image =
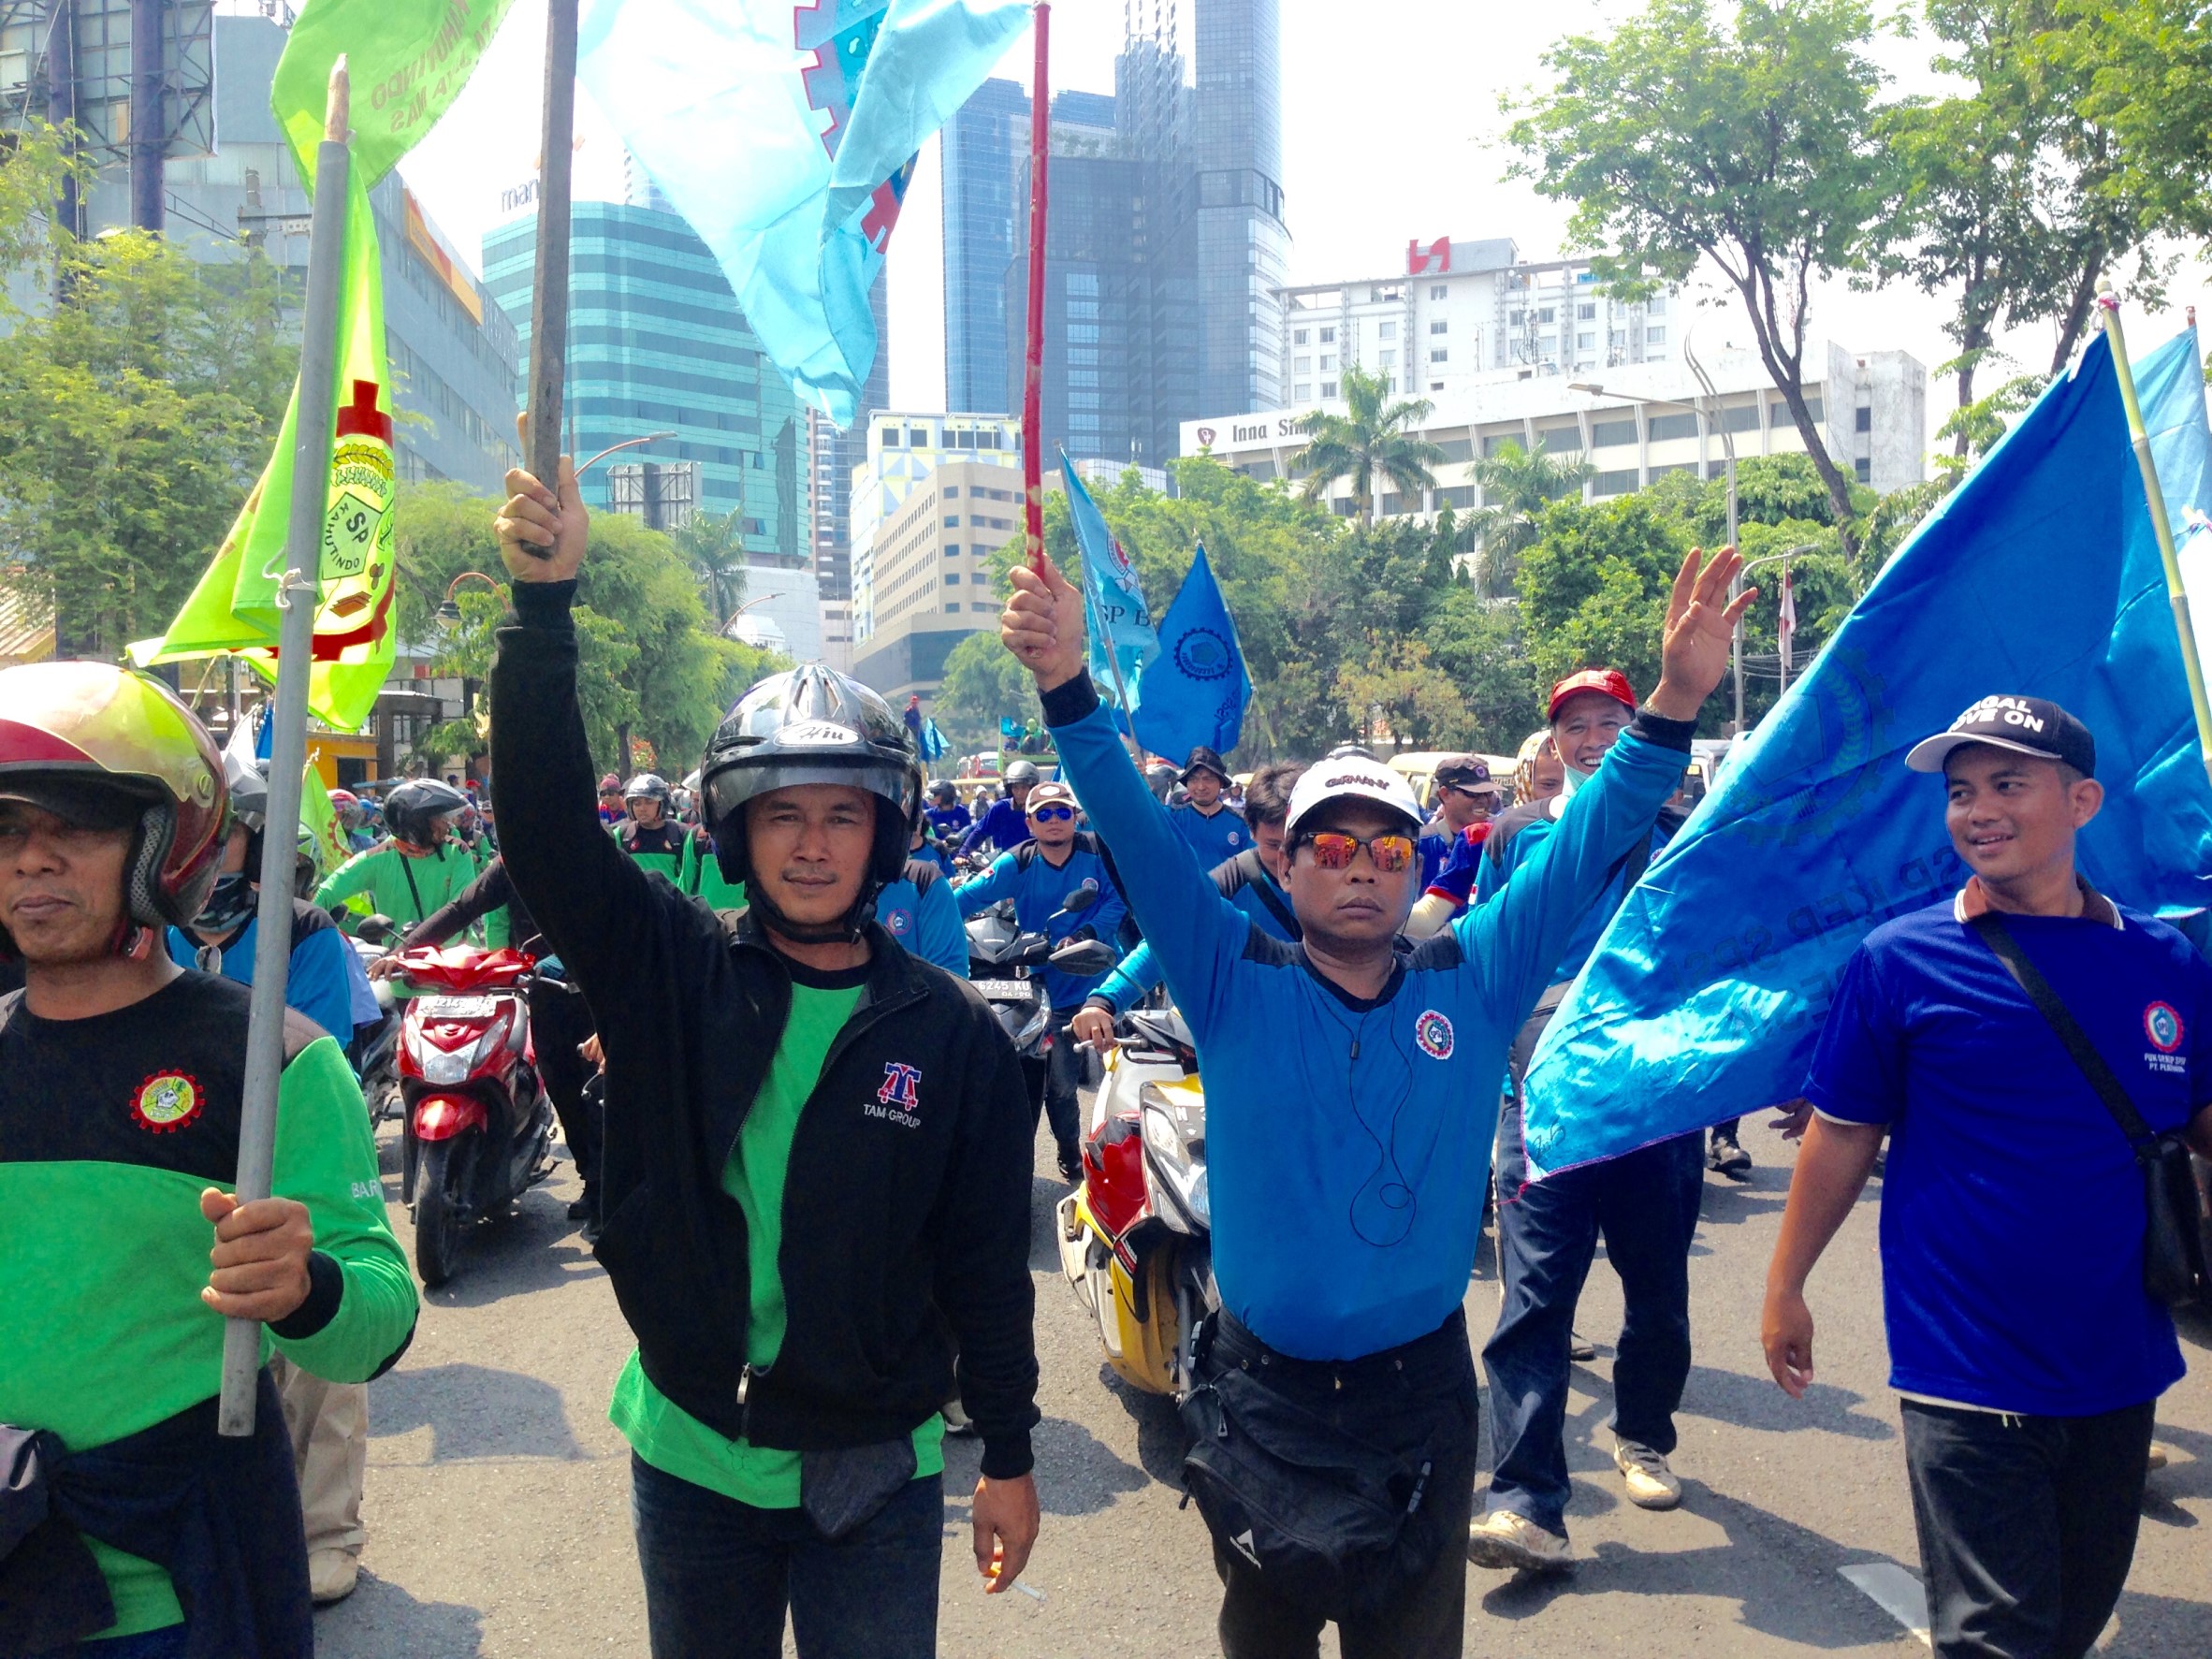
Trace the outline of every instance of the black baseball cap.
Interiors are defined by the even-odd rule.
[[[1488,762],[1470,754],[1449,756],[1437,764],[1433,773],[1433,780],[1439,788],[1449,787],[1476,790],[1494,786]]]
[[[2058,704],[2045,699],[1992,693],[1968,707],[1945,732],[1923,739],[1910,750],[1906,763],[1911,769],[1926,773],[1941,773],[1949,755],[1957,748],[1977,744],[2004,749],[2064,764],[2088,778],[2095,775],[2095,742],[2087,726]]]

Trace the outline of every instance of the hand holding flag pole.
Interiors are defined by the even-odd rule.
[[[324,138],[317,151],[294,458],[296,479],[327,478],[333,440],[341,280],[347,209],[349,96],[346,59],[341,55],[330,72]],[[279,1089],[283,1069],[295,838],[269,834],[264,841],[235,1191],[241,1205],[270,1197]],[[278,601],[282,615],[271,735],[268,822],[294,824],[299,820],[314,620],[320,589],[321,547],[327,500],[320,490],[303,488],[293,490]],[[221,1435],[244,1438],[254,1433],[262,1327],[258,1320],[232,1317],[226,1323],[217,1423]]]
[[[2208,780],[2212,782],[2212,710],[2170,519],[2126,346],[2116,296],[2107,290],[2097,298],[2103,328],[2109,344],[2133,451],[2142,478],[2149,516],[2161,560],[2200,748]]]

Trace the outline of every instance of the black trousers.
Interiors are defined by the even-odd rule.
[[[1463,1544],[1471,1516],[1478,1427],[1478,1393],[1463,1315],[1455,1313],[1438,1332],[1394,1351],[1336,1365],[1269,1354],[1265,1374],[1310,1413],[1341,1420],[1362,1438],[1378,1445],[1442,1445],[1426,1496],[1447,1542],[1424,1577],[1374,1612],[1338,1623],[1343,1659],[1458,1659],[1463,1651],[1467,1568]],[[1225,1659],[1317,1659],[1324,1619],[1280,1596],[1244,1557],[1216,1536],[1214,1560],[1226,1590],[1216,1627]],[[1217,1335],[1207,1370],[1234,1360]]]
[[[1914,1510],[1928,1594],[1934,1659],[2080,1659],[2093,1645],[2116,1606],[2132,1560],[2156,1401],[2090,1418],[2002,1416],[1905,1401],[1901,1407]]]
[[[1053,1044],[1042,1058],[1023,1060],[1025,1079],[1029,1087],[1033,1114],[1033,1130],[1040,1117],[1049,1119],[1056,1147],[1065,1154],[1080,1147],[1082,1120],[1079,1090],[1084,1075],[1084,1055],[1076,1050],[1069,1026],[1081,1005],[1064,1010],[1054,1009],[1049,1016]]]
[[[603,1128],[598,1102],[585,1094],[594,1070],[576,1050],[593,1033],[595,1021],[584,997],[573,985],[538,980],[528,993],[537,1066],[582,1180],[589,1187],[598,1177]]]

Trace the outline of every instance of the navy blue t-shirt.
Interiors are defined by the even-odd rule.
[[[1247,823],[1234,809],[1223,805],[1209,816],[1188,804],[1171,808],[1168,816],[1181,837],[1191,849],[1200,869],[1210,872],[1219,864],[1238,855],[1253,843]]]
[[[2088,1416],[2138,1404],[2160,1394],[2184,1374],[2171,1317],[2143,1290],[2144,1182],[2127,1139],[2042,1015],[1958,912],[1955,898],[1894,920],[1871,933],[1847,965],[1816,1050],[1806,1095],[1826,1117],[1891,1126],[1879,1228],[1892,1386],[1909,1394],[2024,1415]],[[2177,932],[2154,919],[2122,909],[2118,928],[2097,919],[2006,915],[2007,926],[2090,1037],[2148,1125],[2161,1132],[2181,1128],[2212,1096],[2212,968]]]

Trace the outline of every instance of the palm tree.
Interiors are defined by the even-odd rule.
[[[1468,516],[1467,522],[1480,542],[1483,589],[1493,598],[1511,591],[1519,554],[1542,537],[1542,521],[1551,503],[1578,490],[1594,471],[1584,459],[1552,459],[1540,441],[1532,454],[1510,439],[1477,461],[1475,471],[1484,504]]]
[[[674,540],[680,554],[698,570],[707,590],[718,631],[727,627],[742,599],[746,584],[747,570],[743,533],[743,506],[720,516],[697,513],[675,532]]]
[[[1435,487],[1432,468],[1443,459],[1443,451],[1419,435],[1418,428],[1431,414],[1434,405],[1426,399],[1407,399],[1384,406],[1390,388],[1387,378],[1347,367],[1341,379],[1347,415],[1318,412],[1305,419],[1306,444],[1291,459],[1293,473],[1306,473],[1302,496],[1309,502],[1324,501],[1334,482],[1348,475],[1354,484],[1358,520],[1363,528],[1371,522],[1374,485],[1378,474],[1402,494],[1416,496]]]

